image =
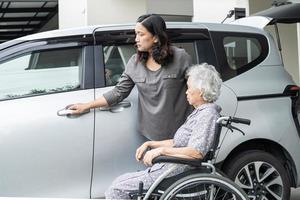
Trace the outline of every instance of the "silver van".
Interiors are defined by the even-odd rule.
[[[147,139],[137,133],[137,90],[133,90],[128,98],[116,106],[106,109],[96,109],[79,116],[62,115],[58,112],[71,103],[91,101],[113,87],[122,73],[129,58],[135,53],[134,44],[134,24],[85,27],[74,29],[51,31],[27,36],[1,44],[0,50],[0,196],[27,197],[60,197],[83,198],[100,198],[104,196],[104,192],[113,179],[122,173],[141,169],[144,167],[135,161],[134,154],[137,147]],[[206,62],[215,66],[220,73],[224,82],[220,98],[217,103],[223,108],[222,114],[252,119],[251,127],[239,126],[245,135],[224,129],[221,135],[219,151],[215,160],[217,166],[244,189],[250,199],[270,199],[285,200],[289,199],[290,187],[300,187],[300,128],[298,120],[296,103],[299,95],[299,89],[284,68],[277,46],[271,34],[262,29],[262,20],[265,24],[291,22],[285,19],[258,16],[253,18],[249,17],[232,24],[187,23],[168,23],[168,32],[173,44],[186,50],[191,56],[194,64]],[[260,28],[250,27],[258,25],[254,22],[258,22]]]

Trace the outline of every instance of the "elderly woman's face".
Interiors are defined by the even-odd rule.
[[[149,52],[152,48],[155,42],[157,42],[155,37],[140,23],[137,23],[135,27],[135,33],[136,35],[135,40],[138,50],[144,52]]]
[[[202,97],[202,93],[201,90],[193,86],[193,84],[190,78],[188,78],[187,85],[187,92],[186,90],[187,99],[190,105],[194,106],[195,107],[196,107],[204,103],[204,101]]]

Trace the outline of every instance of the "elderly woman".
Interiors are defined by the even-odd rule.
[[[152,165],[152,160],[156,157],[162,155],[193,159],[200,159],[204,157],[211,147],[215,131],[215,123],[219,116],[220,107],[213,103],[216,101],[220,93],[220,89],[222,81],[220,78],[218,73],[213,66],[204,63],[204,64],[193,66],[187,71],[187,75],[188,79],[187,84],[188,88],[186,92],[187,100],[195,109],[188,117],[183,125],[177,130],[173,139],[160,141],[150,141],[146,142],[139,147],[136,152],[136,159],[143,162],[146,166],[153,166],[139,172],[129,173],[122,175],[115,180],[105,194],[107,199],[129,199],[129,193],[136,191],[140,181],[144,181],[144,189],[148,189],[155,180],[166,170],[170,167],[170,164],[158,164]],[[187,170],[188,167],[183,165],[179,165],[169,176],[175,175]]]

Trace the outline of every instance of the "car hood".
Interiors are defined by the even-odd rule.
[[[271,25],[277,23],[296,23],[300,22],[300,3],[295,3],[293,4],[288,4],[280,6],[270,8],[256,13],[248,17],[242,18],[239,19],[232,22],[231,23],[231,24],[235,24],[251,26],[259,28],[263,28],[268,25]]]

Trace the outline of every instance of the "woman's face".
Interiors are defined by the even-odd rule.
[[[202,97],[202,93],[200,89],[196,88],[193,86],[190,78],[188,78],[187,85],[187,89],[186,93],[187,99],[190,105],[194,106],[195,107],[199,106],[200,105],[204,102]]]
[[[136,36],[135,39],[136,45],[138,49],[138,51],[147,52],[151,51],[152,48],[155,42],[157,42],[155,37],[140,23],[137,23],[135,27],[135,32]]]

